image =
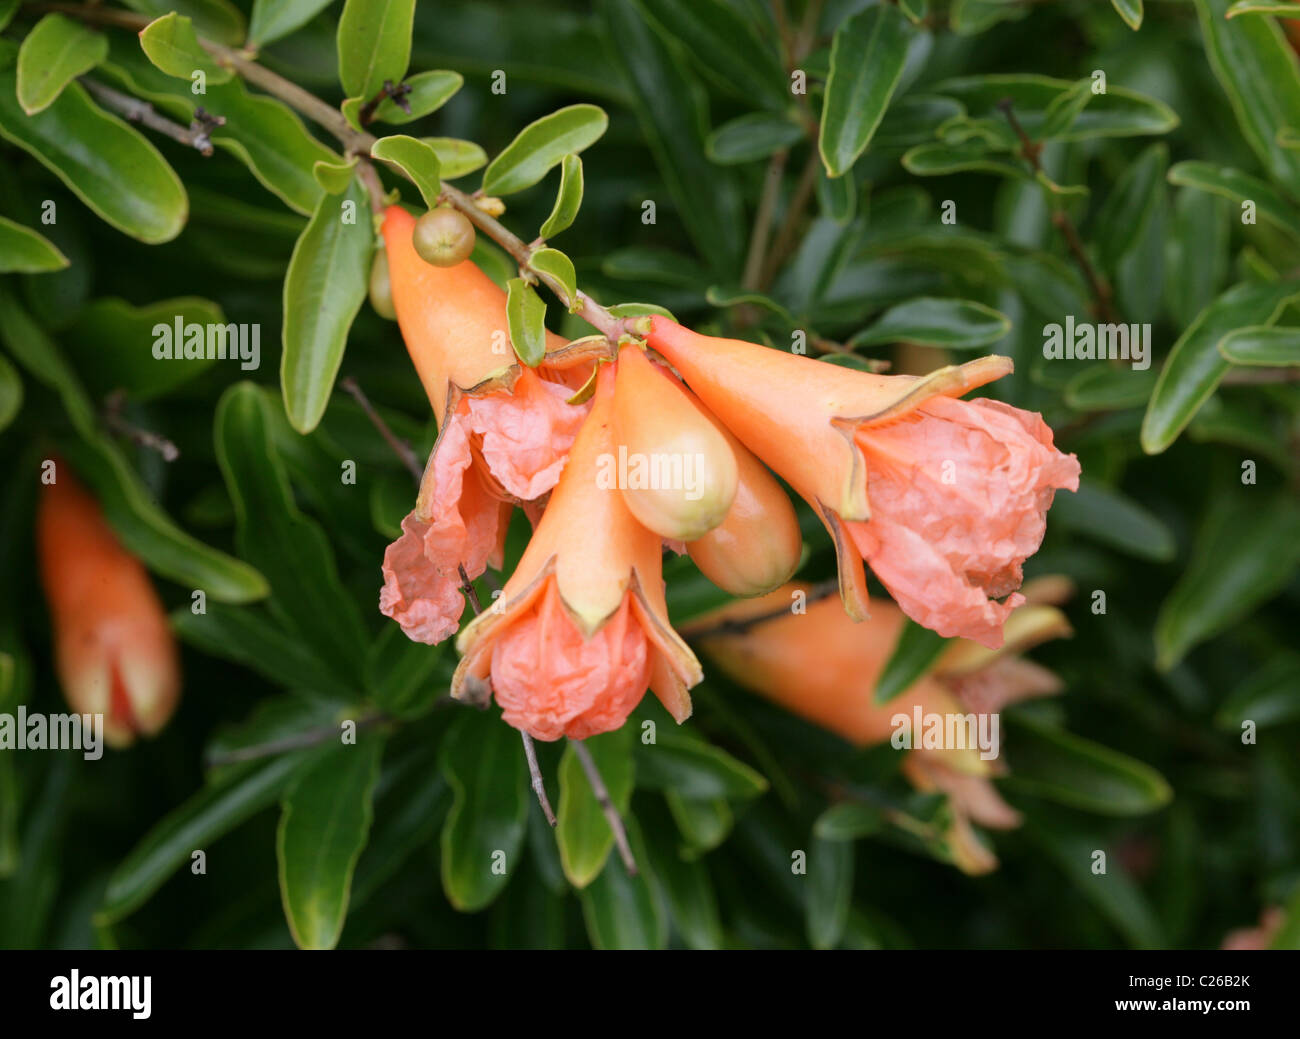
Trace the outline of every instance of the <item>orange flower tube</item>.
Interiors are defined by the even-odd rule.
[[[180,687],[178,650],[161,602],[141,563],[124,549],[105,520],[98,502],[76,481],[66,463],[57,462],[55,482],[42,488],[36,523],[37,543],[42,584],[51,615],[57,673],[69,705],[79,713],[104,715],[104,739],[112,747],[128,747],[138,735],[153,736],[162,729],[176,708]]]
[[[601,486],[599,472],[616,449],[613,428],[614,370],[604,365],[599,372],[591,410],[573,446],[567,464],[522,559],[495,604],[467,625],[456,642],[463,656],[452,681],[452,696],[466,698],[477,683],[489,681],[507,722],[541,740],[587,737],[619,728],[649,687],[679,723],[692,711],[688,689],[702,678],[699,661],[668,623],[661,564],[661,538],[638,523],[618,490]]]
[[[1077,487],[1079,463],[1053,448],[1051,432],[1039,416],[992,400],[959,401],[956,397],[1011,372],[1011,360],[993,355],[917,378],[860,372],[740,341],[700,336],[663,317],[651,317],[650,345],[668,359],[713,414],[816,509],[837,547],[841,596],[848,614],[859,620],[868,616],[864,559],[910,617],[946,636],[963,636],[995,648],[1002,640],[1002,624],[1022,599],[1014,593],[1021,583],[1023,562],[1040,545],[1055,489]]]
[[[414,510],[402,521],[403,536],[385,552],[380,611],[399,622],[409,638],[436,644],[456,631],[464,606],[460,568],[473,580],[499,557],[512,507],[544,497],[552,488],[589,406],[569,404],[573,384],[585,379],[592,355],[548,333],[551,352],[537,371],[517,365],[509,343],[505,293],[469,260],[444,268],[429,264],[417,254],[412,241],[415,218],[396,205],[386,211],[383,228],[394,306],[404,340],[439,422],[439,436],[429,459]]]

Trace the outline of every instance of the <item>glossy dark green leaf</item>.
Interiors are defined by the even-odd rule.
[[[222,44],[234,47],[243,43],[246,35],[244,14],[229,0],[124,0],[124,4],[131,9],[156,19],[173,11],[192,20],[198,35]]]
[[[371,156],[389,163],[401,170],[416,184],[427,207],[431,209],[437,205],[441,193],[440,166],[437,154],[432,147],[424,141],[405,135],[395,135],[379,139],[372,147]]]
[[[36,114],[49,106],[72,80],[95,67],[108,55],[108,42],[102,33],[57,13],[51,13],[42,17],[23,40],[18,52],[16,89],[19,104],[28,115]]]
[[[544,356],[546,347],[545,304],[533,288],[522,278],[512,278],[507,284],[507,320],[512,347],[522,363],[530,367],[536,367]]]
[[[959,35],[976,35],[1003,21],[1020,19],[1026,16],[1028,10],[1024,5],[1007,0],[954,0],[950,10],[949,20],[952,31]]]
[[[890,102],[901,77],[913,28],[895,7],[879,3],[847,19],[836,30],[832,48],[830,70],[821,116],[818,145],[825,168],[832,177],[843,176],[866,149]]]
[[[188,214],[188,199],[179,178],[155,147],[133,127],[97,107],[78,83],[69,83],[53,103],[33,117],[25,114],[17,102],[15,68],[0,61],[0,136],[29,153],[54,174],[104,221],[129,235],[152,245],[170,240],[180,233]]]
[[[254,0],[248,31],[248,46],[256,49],[289,35],[308,23],[321,11],[330,5],[334,0]]]
[[[1256,215],[1291,235],[1296,235],[1300,212],[1274,188],[1266,182],[1242,171],[1198,160],[1187,160],[1176,164],[1168,170],[1168,182],[1231,199],[1239,208],[1245,200],[1253,203]]]
[[[1206,299],[1215,297],[1222,288],[1227,274],[1230,242],[1229,204],[1224,198],[1196,190],[1179,191],[1175,201],[1165,254],[1165,298],[1180,328],[1193,320]]]
[[[1113,5],[1121,17],[1130,28],[1136,31],[1142,26],[1144,10],[1143,0],[1112,0]]]
[[[614,846],[614,835],[573,747],[566,747],[558,772],[560,796],[556,811],[558,823],[555,835],[565,876],[575,888],[584,888],[600,874]],[[621,816],[626,815],[634,786],[635,769],[632,754],[632,730],[625,726],[619,730],[590,738],[584,742],[606,787],[611,801]]]
[[[1173,792],[1163,777],[1148,765],[1110,749],[1021,715],[1003,714],[1008,759],[1014,763],[1006,783],[1010,786],[1059,803],[1104,815],[1125,816],[1140,815],[1157,810],[1170,801]]]
[[[556,199],[551,212],[539,231],[539,236],[543,239],[548,239],[570,227],[575,219],[580,209],[584,192],[584,181],[582,161],[579,155],[571,154],[564,157],[561,166],[561,179]]]
[[[341,586],[331,546],[321,527],[298,510],[280,457],[271,436],[272,422],[267,398],[251,383],[241,382],[228,389],[217,406],[214,434],[217,458],[236,511],[238,545],[242,556],[263,571],[271,583],[270,608],[286,627],[335,669],[341,680],[349,680],[360,690],[366,639],[356,604]]]
[[[807,871],[806,927],[810,944],[816,949],[830,949],[838,944],[846,926],[851,901],[854,869],[854,846],[852,842],[814,838],[808,852]]]
[[[1227,95],[1241,132],[1272,179],[1294,195],[1300,194],[1300,153],[1282,146],[1278,139],[1279,131],[1295,125],[1300,108],[1300,74],[1295,57],[1279,26],[1270,18],[1224,18],[1231,0],[1195,0],[1204,45],[1211,67]]]
[[[1111,272],[1117,271],[1122,260],[1136,250],[1162,205],[1169,149],[1162,141],[1145,148],[1118,179],[1098,216],[1094,238],[1104,267]],[[1143,273],[1150,279],[1153,273],[1149,269]]]
[[[604,257],[601,268],[603,274],[611,278],[634,281],[641,281],[688,288],[698,286],[708,275],[695,258],[687,254],[646,247],[627,247],[614,250]]]
[[[415,0],[346,0],[338,25],[337,39],[340,82],[347,97],[368,100],[377,94],[387,81],[398,83],[406,73],[410,57]]]
[[[999,341],[1010,331],[1011,322],[1004,314],[981,303],[969,300],[921,297],[892,307],[870,326],[852,337],[848,345],[856,347],[901,342],[913,343],[953,350],[975,349]]]
[[[59,249],[36,231],[0,216],[0,273],[40,273],[68,268],[69,260]]]
[[[191,19],[171,12],[150,23],[139,35],[141,48],[152,63],[161,71],[176,78],[192,80],[195,71],[203,71],[207,81],[215,84],[227,82],[231,77],[231,71],[217,64],[199,44]]]
[[[155,824],[111,874],[97,919],[110,924],[127,916],[147,900],[198,849],[210,853],[212,843],[254,815],[274,804],[311,755],[298,751],[251,761],[234,767],[198,791]]]
[[[529,789],[524,752],[518,731],[505,724],[494,711],[482,712],[464,710],[446,735],[440,757],[442,771],[453,791],[455,799],[442,831],[442,884],[450,903],[463,912],[475,912],[495,900],[521,863]]]
[[[705,141],[705,152],[714,163],[730,165],[750,162],[765,158],[782,149],[788,149],[803,139],[805,135],[804,129],[786,116],[765,112],[756,112],[742,115],[716,128]]]
[[[885,827],[884,811],[875,805],[854,801],[843,801],[826,809],[816,820],[813,831],[815,836],[825,841],[853,841],[873,834]]]
[[[698,800],[716,798],[744,799],[757,796],[767,790],[767,781],[757,772],[725,751],[695,734],[661,725],[657,731],[657,742],[651,744],[635,743],[638,783],[640,787],[674,792],[682,797]]]
[[[827,176],[823,166],[818,172],[816,184],[816,196],[821,214],[841,226],[849,224],[856,214],[858,190],[858,185],[851,175],[833,178]]]
[[[1293,721],[1300,717],[1300,658],[1292,652],[1269,660],[1235,687],[1226,697],[1216,713],[1215,719],[1218,727],[1228,732],[1241,733],[1244,723],[1249,722],[1260,728]]]
[[[374,237],[365,192],[355,179],[344,196],[323,195],[313,216],[297,242],[284,280],[281,381],[286,414],[297,431],[307,434],[317,426],[327,406],[342,359],[349,332],[367,292]]]
[[[1266,492],[1250,487],[1243,488],[1235,501],[1216,504],[1206,518],[1187,568],[1160,608],[1155,627],[1156,666],[1166,671],[1178,664],[1192,647],[1226,629],[1278,593],[1287,584],[1300,561],[1300,511],[1284,497],[1263,498]]]
[[[448,643],[432,646],[411,640],[396,622],[386,624],[371,646],[369,657],[368,680],[376,705],[386,713],[399,717],[418,717],[432,707],[436,701],[448,695],[450,675],[455,662],[448,659]]]
[[[908,689],[928,671],[947,647],[949,640],[907,618],[900,631],[897,642],[878,679],[874,692],[874,702],[878,704],[887,703]]]
[[[588,935],[593,947],[600,950],[663,949],[668,941],[667,922],[650,878],[651,862],[645,850],[636,821],[629,817],[626,821],[632,850],[638,865],[638,875],[630,876],[618,856],[611,856],[601,874],[579,894]]]
[[[1079,411],[1105,411],[1143,406],[1149,400],[1158,375],[1154,369],[1136,370],[1129,367],[1118,367],[1107,364],[1099,364],[1085,369],[1071,379],[1064,389],[1063,397],[1067,405]]]
[[[671,821],[662,809],[648,819],[644,827],[644,836],[650,864],[656,881],[666,901],[674,929],[688,948],[701,950],[722,948],[725,940],[712,878],[706,865],[698,860],[684,856],[677,845]]]
[[[1066,528],[1140,558],[1164,562],[1172,559],[1176,551],[1176,545],[1172,534],[1165,524],[1143,507],[1125,495],[1103,484],[1082,480],[1077,492],[1061,491],[1055,497],[1051,514],[1053,521],[1059,522]]]
[[[404,82],[410,89],[402,98],[407,107],[403,107],[391,99],[385,99],[375,110],[375,119],[388,124],[401,125],[417,120],[439,109],[459,91],[463,84],[463,77],[458,73],[445,70],[433,70],[408,77]]]
[[[1213,392],[1230,366],[1217,349],[1219,341],[1230,332],[1245,325],[1271,325],[1289,303],[1300,297],[1300,284],[1291,282],[1278,284],[1240,284],[1232,287],[1206,306],[1173,346],[1162,368],[1142,424],[1141,445],[1147,454],[1159,454],[1170,446]]]
[[[341,934],[350,898],[352,879],[359,858],[366,845],[373,816],[372,803],[384,742],[378,734],[367,732],[360,735],[356,744],[338,746],[302,772],[284,797],[276,844],[281,894],[287,922],[298,946],[305,949],[334,949]]]
[[[698,853],[709,851],[721,844],[730,833],[734,822],[734,816],[729,803],[725,798],[700,798],[686,797],[670,789],[663,792],[665,800],[681,835],[689,847]]]
[[[1220,340],[1218,347],[1220,355],[1233,364],[1256,366],[1300,366],[1300,328],[1289,326],[1248,326],[1233,331]]]
[[[988,172],[1017,179],[1028,179],[1029,175],[1023,164],[1007,156],[990,151],[984,141],[972,140],[963,144],[953,145],[939,142],[919,145],[908,150],[902,158],[902,164],[907,171],[917,176],[943,176],[961,172]]]
[[[608,117],[602,108],[588,104],[576,104],[556,111],[533,122],[523,129],[508,146],[489,163],[484,173],[483,191],[490,195],[505,195],[525,189],[540,181],[552,167],[562,162],[566,155],[579,153],[597,141],[608,127]]]

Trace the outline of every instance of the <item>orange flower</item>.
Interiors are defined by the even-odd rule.
[[[444,269],[421,260],[411,241],[415,218],[396,205],[387,210],[383,227],[395,308],[403,337],[438,419],[440,432],[426,469],[414,510],[402,521],[403,536],[385,552],[380,610],[400,623],[410,638],[435,644],[456,631],[464,607],[459,569],[476,579],[499,554],[512,506],[541,499],[554,486],[588,406],[566,403],[590,367],[590,353],[548,333],[552,353],[537,371],[517,365],[508,340],[505,293],[469,260]]]
[[[1285,921],[1285,912],[1280,906],[1265,907],[1261,914],[1258,926],[1235,929],[1226,935],[1221,946],[1222,950],[1243,951],[1256,951],[1270,949]]]
[[[960,401],[956,397],[1012,371],[1010,359],[991,356],[919,377],[868,374],[740,341],[700,336],[665,318],[653,317],[648,342],[671,363],[714,415],[804,498],[824,521],[837,548],[841,595],[848,614],[859,620],[868,616],[864,558],[910,617],[946,636],[964,636],[994,648],[1001,643],[1003,622],[1018,604],[1023,561],[1037,549],[1045,531],[1045,515],[1057,488],[1077,488],[1078,462],[1054,449],[1051,432],[1039,416],[992,400]]]
[[[578,434],[561,477],[521,561],[495,605],[471,622],[459,635],[457,646],[464,655],[452,680],[452,696],[469,697],[475,684],[489,680],[507,722],[539,739],[584,738],[619,728],[650,686],[679,723],[692,711],[687,690],[701,679],[700,663],[668,623],[661,566],[661,538],[638,523],[617,490],[601,487],[600,472],[616,452],[613,428],[614,369],[604,365],[598,373],[592,409]]]
[[[79,713],[104,715],[104,739],[112,747],[128,747],[138,735],[152,736],[161,730],[173,713],[179,696],[180,676],[177,648],[163,607],[141,563],[124,549],[105,520],[97,501],[76,481],[66,463],[56,462],[56,481],[42,489],[36,525],[41,577],[53,627],[56,669],[68,703]]]
[[[898,717],[990,715],[1013,703],[1058,692],[1061,684],[1054,674],[1014,653],[1070,631],[1067,620],[1054,606],[1036,600],[1017,609],[1007,621],[1007,641],[998,651],[970,642],[954,642],[930,672],[888,703],[876,704],[873,692],[905,622],[904,613],[891,603],[878,604],[868,622],[854,623],[831,597],[807,603],[804,614],[790,611],[798,593],[808,596],[809,585],[792,583],[761,598],[730,605],[694,622],[684,634],[696,637],[705,654],[735,680],[785,708],[861,747],[887,742],[898,730]],[[947,838],[958,866],[969,873],[986,872],[997,862],[975,836],[971,821],[994,829],[1018,826],[1020,815],[1002,800],[990,780],[1001,768],[996,759],[986,759],[976,747],[934,748],[913,744],[902,765],[904,774],[917,788],[947,793],[955,817]],[[744,631],[728,630],[722,622],[752,622]],[[1034,582],[1025,591],[1034,596]]]

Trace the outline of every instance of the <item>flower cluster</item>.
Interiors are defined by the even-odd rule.
[[[519,505],[535,525],[532,539],[495,605],[461,630],[453,695],[465,697],[488,683],[508,722],[540,739],[583,738],[619,727],[649,687],[679,722],[690,714],[689,688],[702,678],[699,661],[668,621],[661,561],[664,549],[687,552],[705,575],[734,596],[758,596],[786,582],[799,563],[801,542],[795,511],[773,472],[805,499],[828,529],[838,552],[841,598],[850,618],[868,614],[864,566],[866,560],[907,615],[945,635],[962,635],[994,649],[1003,643],[1003,624],[1019,604],[1022,562],[1038,548],[1055,489],[1077,487],[1078,463],[1053,447],[1051,432],[1038,416],[990,400],[960,401],[959,396],[1012,370],[1008,359],[989,357],[917,378],[864,373],[748,343],[698,335],[663,317],[648,319],[644,340],[592,349],[554,337],[535,370],[516,365],[508,347],[505,295],[469,260],[442,269],[421,261],[412,244],[413,218],[394,206],[383,225],[396,317],[440,425],[415,506],[385,557],[381,609],[420,642],[439,642],[457,630],[464,607],[461,586],[500,561],[509,513]]]

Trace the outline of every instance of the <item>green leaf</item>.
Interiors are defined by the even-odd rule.
[[[327,194],[334,195],[343,194],[352,181],[359,157],[355,155],[342,162],[319,160],[313,163],[312,174],[315,181]]]
[[[236,47],[244,42],[246,33],[244,15],[230,0],[124,0],[124,4],[131,9],[156,19],[172,11],[191,18],[198,35],[224,45]]]
[[[373,157],[387,162],[406,173],[419,190],[427,208],[432,209],[437,205],[441,193],[440,166],[437,154],[431,146],[423,141],[406,135],[394,135],[377,140],[370,151]]]
[[[542,248],[531,254],[527,265],[533,270],[542,275],[548,275],[558,280],[564,288],[570,303],[570,312],[575,312],[579,305],[577,293],[576,273],[572,262],[566,254],[554,248]],[[545,334],[543,330],[542,336],[544,345]]]
[[[638,785],[647,789],[670,791],[686,799],[705,800],[716,798],[746,799],[758,796],[767,790],[768,784],[763,776],[725,751],[697,735],[660,725],[657,730],[658,740],[654,744],[635,744]]]
[[[420,139],[433,149],[438,158],[440,166],[441,178],[447,180],[457,179],[482,167],[487,162],[486,155],[481,147],[473,142],[447,137],[428,137]]]
[[[462,711],[445,738],[440,758],[442,771],[454,793],[454,801],[441,834],[443,888],[452,906],[464,912],[475,912],[492,903],[521,862],[528,798],[527,771],[519,733],[504,723],[495,712]]]
[[[989,172],[1016,179],[1029,179],[1029,174],[1022,164],[1006,156],[991,152],[982,140],[971,140],[959,145],[951,145],[940,142],[918,145],[908,150],[901,158],[901,163],[907,171],[918,176],[942,176],[960,172]]]
[[[1058,803],[1104,815],[1133,816],[1155,811],[1169,802],[1173,792],[1162,776],[1149,766],[1111,749],[1051,727],[1022,714],[1013,715],[1004,713],[1002,717],[1008,731],[1005,741],[1013,765],[1010,774],[1004,781],[1007,785]]]
[[[818,169],[816,192],[819,208],[823,216],[843,227],[849,224],[855,216],[857,204],[858,186],[852,176],[832,178],[827,176],[824,167]]]
[[[1163,201],[1164,182],[1168,161],[1168,148],[1162,141],[1146,148],[1128,167],[1115,184],[1098,216],[1095,240],[1104,267],[1112,273],[1118,269],[1123,258],[1137,249]],[[1148,270],[1146,274],[1149,280],[1152,273]]]
[[[1256,214],[1292,236],[1299,234],[1300,212],[1274,188],[1264,181],[1241,171],[1198,160],[1187,160],[1174,165],[1168,172],[1168,179],[1170,183],[1217,195],[1231,200],[1239,205],[1246,201],[1253,203]]]
[[[1249,326],[1232,331],[1219,341],[1218,351],[1225,359],[1234,364],[1256,366],[1300,366],[1300,328],[1294,327],[1258,326]]]
[[[1229,333],[1246,325],[1271,325],[1290,302],[1300,297],[1300,284],[1289,282],[1277,284],[1242,283],[1229,289],[1205,307],[1174,345],[1164,363],[1142,424],[1141,445],[1146,454],[1159,454],[1170,446],[1217,387],[1230,364],[1217,351],[1218,342]]]
[[[883,828],[885,821],[883,810],[879,806],[857,801],[843,801],[828,808],[818,817],[814,825],[813,832],[816,837],[826,841],[853,841],[875,834]]]
[[[529,124],[515,138],[488,166],[484,173],[482,189],[488,195],[506,195],[525,189],[540,181],[552,167],[562,162],[566,155],[579,153],[591,145],[603,135],[608,126],[608,117],[601,107],[588,104],[576,104],[559,110]]]
[[[12,422],[20,410],[23,402],[23,388],[20,376],[17,371],[4,356],[0,354],[0,432],[4,431]],[[0,702],[3,702],[4,683],[0,680]],[[7,668],[0,666],[0,676],[8,673]],[[12,661],[8,654],[0,654],[11,665]]]
[[[257,813],[272,805],[310,756],[298,751],[248,762],[224,770],[221,778],[208,784],[158,821],[112,873],[96,920],[107,925],[123,919],[145,902],[177,869],[190,860],[194,850],[209,850],[212,843]]]
[[[388,80],[395,84],[401,81],[407,70],[410,56],[415,0],[347,0],[339,20],[337,35],[340,83],[346,96],[366,101],[374,97]]]
[[[1051,516],[1066,528],[1094,538],[1135,557],[1162,562],[1173,559],[1177,547],[1169,528],[1146,509],[1118,491],[1103,484],[1083,480],[1077,492],[1061,492],[1054,498]]]
[[[904,621],[893,650],[882,671],[876,685],[873,698],[876,704],[887,703],[908,689],[932,667],[949,644],[949,640],[908,618]]]
[[[291,34],[309,22],[319,13],[331,4],[334,0],[254,0],[249,26],[247,46],[255,50]]]
[[[730,833],[734,822],[734,816],[729,802],[724,798],[700,798],[686,797],[668,788],[664,793],[665,801],[683,838],[694,852],[707,852],[720,845]]]
[[[1278,593],[1289,582],[1300,559],[1300,514],[1286,498],[1278,497],[1262,502],[1254,500],[1264,492],[1246,489],[1239,501],[1216,503],[1207,516],[1187,568],[1162,605],[1155,626],[1156,663],[1162,671],[1175,667],[1192,647],[1228,628]]]
[[[1028,12],[1028,8],[1015,0],[954,0],[950,10],[950,25],[953,32],[959,35],[974,35],[983,32],[999,22],[1023,18]]]
[[[1195,190],[1178,192],[1174,207],[1174,215],[1166,246],[1165,271],[1165,295],[1177,326],[1184,327],[1194,319],[1204,300],[1213,298],[1222,288],[1228,270],[1230,238],[1229,206],[1223,198]]]
[[[1280,130],[1295,125],[1300,109],[1300,72],[1297,68],[1296,58],[1276,21],[1268,18],[1224,18],[1230,0],[1195,0],[1205,48],[1211,65],[1230,102],[1243,135],[1271,178],[1294,195],[1300,194],[1300,153],[1282,146],[1277,138]]]
[[[308,433],[317,426],[326,409],[343,356],[349,330],[367,293],[373,235],[366,196],[359,182],[355,180],[342,198],[324,194],[295,247],[284,281],[281,381],[286,413],[297,432]]]
[[[0,67],[0,136],[31,154],[101,218],[119,230],[150,245],[169,241],[181,232],[188,214],[188,201],[181,181],[156,148],[134,128],[98,108],[79,84],[70,82],[53,103],[35,116],[27,116],[17,104],[15,71],[11,67]]]
[[[385,741],[373,733],[364,733],[356,744],[336,747],[300,775],[284,798],[276,844],[280,887],[285,916],[297,946],[306,949],[332,949],[337,945],[347,913],[354,870],[367,841],[373,816],[372,800]]]
[[[787,80],[776,52],[750,20],[723,0],[640,0],[637,6],[647,12],[663,31],[679,40],[712,83],[745,102],[780,109],[791,101]]]
[[[536,367],[544,357],[546,347],[545,304],[524,278],[512,278],[507,285],[507,314],[508,328],[512,347],[522,363],[530,367]]]
[[[16,13],[22,0],[0,0],[0,31],[6,28]]]
[[[585,771],[573,747],[566,746],[559,768],[560,797],[557,812],[558,823],[555,835],[565,876],[575,888],[584,888],[600,874],[614,845],[614,836],[601,806],[592,790]],[[628,726],[584,741],[607,789],[611,801],[621,816],[626,816],[634,785],[635,770],[632,754],[632,732]]]
[[[1215,716],[1216,726],[1227,732],[1240,733],[1247,720],[1260,728],[1290,722],[1300,718],[1300,659],[1293,652],[1269,660],[1232,690],[1224,700]]]
[[[994,343],[1003,338],[1011,329],[1010,319],[999,311],[975,301],[927,297],[920,297],[892,307],[869,327],[854,335],[847,345],[854,347],[901,342],[913,343],[953,350],[974,349]]]
[[[627,247],[614,250],[604,256],[601,266],[602,273],[612,278],[636,281],[643,281],[686,288],[694,288],[707,278],[707,273],[694,257],[687,254],[649,247]]]
[[[655,820],[658,825],[647,825],[644,832],[649,861],[659,887],[666,899],[674,927],[688,948],[702,950],[723,948],[725,940],[713,884],[708,869],[703,863],[687,857],[676,845],[671,822],[661,808]]]
[[[913,29],[893,5],[877,4],[842,22],[834,35],[829,76],[821,116],[818,146],[825,167],[830,176],[837,177],[848,171],[865,150],[882,118],[902,75]]]
[[[539,231],[539,237],[547,240],[570,227],[575,219],[580,209],[584,192],[584,180],[582,160],[577,154],[565,155],[562,161],[560,186],[551,212]]]
[[[1294,0],[1240,0],[1236,0],[1226,12],[1225,17],[1231,19],[1243,14],[1272,14],[1284,16],[1295,15]]]
[[[663,949],[668,942],[667,923],[649,877],[650,861],[634,819],[628,816],[625,821],[639,873],[630,877],[618,856],[611,857],[599,877],[578,893],[588,934],[593,947],[599,950],[618,949]]]
[[[30,31],[19,48],[17,63],[17,100],[26,114],[33,115],[45,109],[56,100],[67,84],[103,61],[108,54],[108,41],[102,33],[56,13],[46,14]]]
[[[407,106],[405,110],[391,98],[387,98],[375,108],[374,119],[385,123],[399,125],[412,122],[439,109],[459,91],[463,84],[463,78],[459,73],[443,70],[433,70],[407,78],[404,83],[410,88],[403,98]]]
[[[1153,369],[1137,370],[1127,367],[1118,367],[1107,364],[1086,368],[1067,383],[1063,395],[1066,405],[1078,411],[1097,411],[1116,410],[1146,405],[1154,388],[1157,374]]]
[[[447,661],[446,642],[441,646],[431,646],[411,640],[396,622],[387,624],[371,645],[367,669],[368,685],[373,691],[375,704],[386,713],[402,718],[418,717],[432,707],[435,702],[447,694],[453,662]]]
[[[851,901],[854,872],[854,846],[852,842],[814,838],[808,853],[807,870],[806,928],[810,944],[816,949],[830,949],[838,945],[847,922]]]
[[[706,291],[705,298],[710,304],[720,307],[728,307],[746,305],[759,306],[778,316],[786,323],[792,325],[796,324],[794,317],[785,307],[771,297],[759,292],[726,286],[710,285]]]
[[[62,449],[82,477],[92,485],[108,520],[128,550],[141,558],[149,568],[188,587],[204,589],[211,599],[229,602],[248,602],[267,595],[267,582],[255,569],[196,540],[176,526],[160,508],[115,443],[103,436],[98,428],[94,405],[58,348],[19,305],[7,287],[0,285],[0,339],[24,368],[59,395],[81,443],[65,442]]]
[[[192,80],[194,71],[203,71],[207,82],[218,84],[227,82],[232,76],[231,70],[218,65],[198,43],[191,19],[171,12],[149,24],[139,35],[141,48],[149,59],[158,69],[175,78]]]
[[[804,138],[805,130],[786,116],[767,112],[755,112],[740,116],[715,129],[705,141],[705,152],[713,162],[724,165],[742,164],[765,158],[780,150],[790,148]]]
[[[1141,28],[1143,17],[1143,0],[1112,0],[1113,5],[1127,25],[1135,31]]]
[[[58,248],[37,232],[0,215],[0,273],[40,273],[68,268],[70,261]]]

